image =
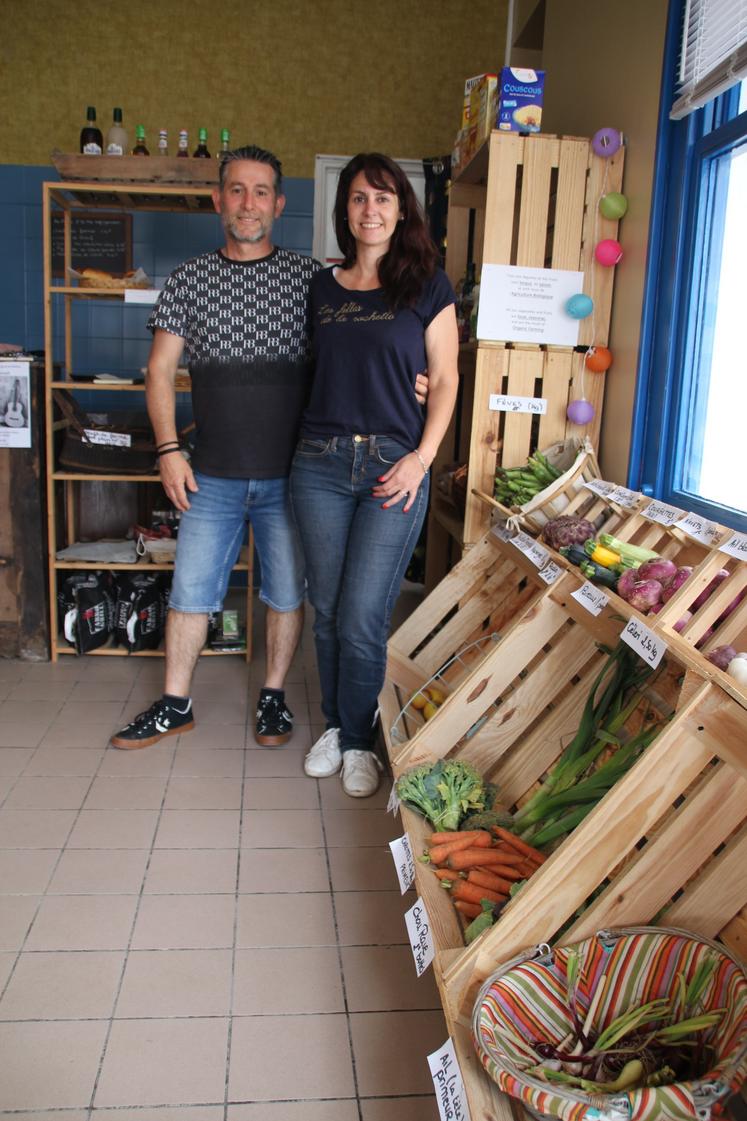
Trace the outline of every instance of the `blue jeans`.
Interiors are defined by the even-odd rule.
[[[306,558],[308,594],[315,611],[314,632],[322,698],[322,710],[328,726],[341,729],[340,749],[371,749],[379,696],[384,681],[390,617],[403,577],[422,528],[428,502],[428,478],[423,480],[409,513],[403,514],[404,502],[383,510],[383,499],[371,496],[379,477],[411,449],[387,437],[357,436],[299,440],[291,473],[291,499]]]
[[[199,491],[189,495],[190,509],[182,514],[178,534],[174,576],[169,602],[170,609],[185,613],[207,613],[221,611],[231,572],[244,539],[247,521],[251,523],[261,569],[260,599],[277,612],[292,612],[303,603],[305,593],[303,556],[290,505],[287,478],[253,479],[224,478],[195,473]]]

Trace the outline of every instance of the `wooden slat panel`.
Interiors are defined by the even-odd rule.
[[[508,384],[506,392],[511,395],[534,397],[536,379],[542,377],[544,356],[540,348],[509,351]],[[501,465],[508,467],[523,465],[526,461],[529,453],[532,418],[531,414],[505,414],[505,421]]]
[[[454,287],[465,273],[468,245],[469,221],[469,209],[461,206],[449,206],[447,221],[447,239],[448,249],[445,270],[450,281]]]
[[[490,158],[487,191],[483,264],[511,264],[511,252],[517,169],[523,159],[525,141],[516,134],[509,135],[492,132],[490,140]]]
[[[719,939],[741,959],[747,959],[747,908],[743,908],[719,933]]]
[[[509,352],[502,348],[479,348],[475,377],[473,423],[468,458],[467,492],[469,497],[473,488],[492,495],[499,442],[500,413],[488,409],[490,393],[500,393],[502,389],[502,380],[508,368]],[[481,503],[468,500],[464,526],[464,544],[468,545],[476,541],[490,526],[490,513]]]
[[[576,425],[566,420],[566,434],[580,438],[587,437],[598,452],[606,374],[594,374],[585,367],[583,353],[574,352],[570,355],[572,372],[566,404],[572,400],[585,398],[594,408],[594,415],[591,421],[585,426]]]
[[[539,136],[531,138],[525,145],[516,264],[524,267],[543,268],[546,263],[546,254],[551,176],[552,166],[557,166],[559,141],[553,138]]]
[[[739,834],[717,857],[712,860],[698,878],[690,883],[681,897],[665,911],[662,920],[665,924],[685,928],[712,939],[747,901],[747,824]]]
[[[565,138],[560,141],[558,164],[558,179],[551,263],[551,268],[576,271],[580,268],[581,241],[583,225],[589,145],[587,140]]]
[[[568,425],[566,411],[569,398],[569,385],[571,381],[572,355],[571,351],[551,350],[545,354],[543,373],[542,395],[547,401],[547,413],[540,417],[538,447],[542,450],[566,438]]]

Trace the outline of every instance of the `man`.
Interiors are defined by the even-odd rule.
[[[222,220],[226,246],[188,261],[171,273],[147,325],[154,333],[146,380],[146,401],[158,448],[160,477],[167,496],[182,513],[166,631],[165,688],[163,696],[111,739],[112,746],[127,749],[148,747],[166,736],[190,730],[195,724],[190,691],[195,666],[206,639],[209,612],[220,611],[247,522],[251,522],[261,568],[260,598],[266,605],[266,679],[258,700],[255,738],[262,746],[286,743],[292,734],[292,714],[285,703],[283,687],[303,626],[304,577],[302,555],[289,503],[287,479],[311,372],[307,336],[307,298],[310,279],[319,266],[315,260],[272,246],[272,225],[285,208],[280,163],[272,153],[252,145],[225,154],[221,159],[219,187],[213,191],[213,203]],[[184,348],[190,369],[197,444],[191,464],[180,454],[175,423],[175,376]]]

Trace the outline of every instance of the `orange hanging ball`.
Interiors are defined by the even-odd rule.
[[[586,354],[585,361],[586,367],[591,371],[597,373],[605,372],[612,363],[612,354],[608,348],[596,346],[598,347],[590,347]]]

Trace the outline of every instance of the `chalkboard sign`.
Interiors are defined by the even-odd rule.
[[[71,264],[74,269],[93,268],[105,271],[115,276],[121,276],[132,268],[132,227],[130,214],[109,214],[93,211],[71,211]],[[64,277],[64,230],[62,213],[52,213],[52,276]]]

